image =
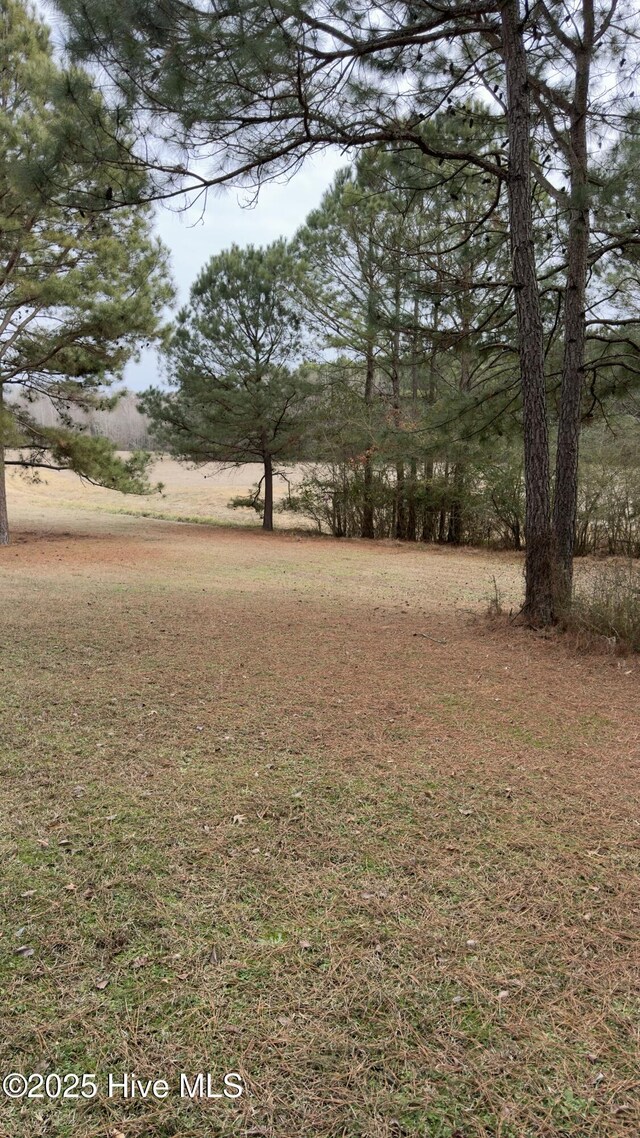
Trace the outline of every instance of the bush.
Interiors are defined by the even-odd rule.
[[[264,513],[264,500],[259,496],[260,492],[260,487],[254,487],[254,494],[247,496],[236,496],[227,503],[227,508],[232,509],[253,509],[261,518]]]
[[[519,548],[524,508],[520,465],[508,455],[504,462],[491,466],[491,481],[471,465],[456,468],[443,461],[421,464],[412,483],[410,467],[405,466],[405,510],[413,519],[412,531],[407,535],[411,540],[452,541],[454,512],[459,520],[458,543],[482,544],[506,548]],[[359,458],[309,467],[305,477],[292,495],[278,506],[279,510],[293,512],[312,520],[320,533],[327,532],[339,537],[356,537],[362,534],[367,493],[373,510],[373,528],[376,539],[392,537],[396,531],[397,489],[396,472],[391,463],[378,462],[372,467],[370,484],[365,486],[365,466]]]
[[[582,438],[576,544],[576,555],[583,555],[591,552],[634,557],[640,556],[640,468],[637,457],[640,440],[640,424],[629,415],[613,421],[612,426],[599,424],[584,431]]]
[[[604,564],[590,572],[576,588],[572,608],[566,624],[575,630],[594,636],[606,638],[613,646],[618,646],[627,651],[640,652],[640,567],[632,562]]]
[[[278,506],[278,510],[292,512],[313,520],[319,533],[328,532],[337,537],[356,537],[362,534],[365,498],[364,470],[362,465],[355,461],[317,466],[311,468],[295,492]],[[394,487],[389,472],[383,467],[374,469],[369,494],[373,508],[375,536],[381,538],[390,536],[393,529]]]

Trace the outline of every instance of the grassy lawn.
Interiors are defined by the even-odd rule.
[[[479,620],[495,575],[504,594],[518,602],[520,564],[514,557],[351,543],[50,510],[46,527],[27,518],[13,545],[0,553],[5,631],[2,658],[2,1072],[97,1074],[98,1094],[93,1099],[2,1101],[2,1138],[210,1138],[215,1135],[328,1138],[628,1136],[640,1134],[638,1043],[638,671],[634,662],[573,654],[563,643]],[[194,1101],[179,1095],[180,1073],[211,1072],[216,1093],[231,1070],[243,1076],[243,1096]],[[165,1099],[107,1097],[107,1073],[168,1081]]]

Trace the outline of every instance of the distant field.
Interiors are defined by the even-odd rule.
[[[259,464],[224,470],[212,465],[191,469],[169,458],[162,458],[154,463],[150,473],[150,482],[165,484],[164,491],[146,496],[124,495],[83,483],[76,475],[65,472],[41,472],[41,483],[33,485],[13,468],[8,475],[10,505],[34,517],[41,516],[41,511],[55,505],[63,509],[156,514],[174,518],[199,518],[232,525],[256,525],[260,519],[252,509],[229,509],[227,504],[232,497],[248,495],[263,474]],[[276,517],[276,525],[282,528],[305,527],[305,520],[286,513]],[[279,502],[287,493],[287,483],[279,477],[274,480],[274,498]],[[294,470],[286,473],[294,486],[299,479],[300,474]]]
[[[637,661],[575,654],[566,643],[482,618],[494,583],[516,607],[522,592],[521,558],[511,555],[191,525],[105,513],[102,493],[52,479],[46,488],[10,487],[15,542],[0,552],[3,623],[1,723],[0,890],[1,1071],[42,1075],[96,1073],[96,1099],[2,1101],[0,1138],[579,1138],[636,1138],[640,1132],[638,1064],[639,980],[640,704]],[[246,1091],[238,1101],[181,1099],[179,1075],[210,1072],[216,1094],[227,1071],[240,1072]],[[108,1097],[108,1074],[169,1082],[167,1099]],[[192,475],[166,464],[172,507],[193,513]],[[229,490],[208,480],[201,488],[203,510]]]

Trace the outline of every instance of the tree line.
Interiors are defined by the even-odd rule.
[[[103,438],[114,444],[118,452],[146,451],[151,453],[157,446],[151,433],[149,419],[138,409],[139,396],[132,391],[118,388],[106,407],[92,406],[87,409],[75,405],[65,408],[64,421],[71,423],[73,431],[80,432],[94,438]],[[13,403],[27,405],[29,414],[39,428],[55,429],[65,425],[53,401],[45,394],[33,396],[29,399],[17,389],[8,399],[8,411],[13,411]],[[18,406],[15,410],[19,415],[22,409]],[[28,467],[24,470],[28,476]]]
[[[537,0],[523,9],[520,0],[408,0],[390,5],[329,0],[214,1],[205,8],[195,0],[135,0],[114,6],[106,0],[56,0],[67,20],[70,45],[77,58],[90,59],[107,70],[146,147],[132,146],[132,156],[153,170],[155,197],[269,176],[295,169],[310,151],[332,145],[364,149],[382,144],[480,172],[504,188],[509,220],[510,266],[523,423],[526,553],[526,615],[533,625],[547,625],[570,600],[578,491],[577,470],[584,394],[602,368],[635,366],[635,343],[626,307],[593,301],[587,290],[594,272],[613,256],[634,258],[638,244],[637,214],[625,200],[626,177],[634,167],[638,116],[635,6],[622,0]],[[557,362],[558,410],[554,497],[552,493],[548,374],[543,310],[550,290],[557,303]],[[547,193],[549,221],[561,236],[560,261],[548,264],[546,247],[534,222],[538,191]],[[442,123],[475,123],[477,98],[489,128],[455,140]],[[149,156],[148,132],[154,132],[163,156]],[[590,343],[602,348],[598,359],[587,356]],[[609,330],[599,333],[606,312]],[[173,152],[161,149],[170,138]]]
[[[627,413],[637,368],[638,128],[636,12],[626,0],[537,0],[523,8],[519,0],[410,0],[391,5],[331,0],[213,1],[173,0],[55,0],[65,20],[70,57],[110,77],[113,92],[107,108],[98,107],[84,71],[65,71],[66,103],[85,116],[84,149],[95,153],[101,123],[109,116],[112,172],[98,204],[94,180],[41,177],[47,202],[81,212],[101,206],[107,219],[156,199],[199,193],[214,185],[252,183],[293,171],[311,151],[335,144],[360,156],[355,182],[362,189],[370,162],[373,193],[389,222],[380,246],[373,216],[368,312],[355,355],[333,313],[334,356],[322,369],[364,367],[364,442],[374,433],[377,439],[363,449],[365,531],[371,529],[369,482],[374,479],[381,412],[385,447],[411,436],[406,419],[413,414],[415,442],[436,428],[436,419],[424,424],[426,359],[434,353],[435,409],[446,394],[442,375],[446,335],[459,337],[449,354],[454,448],[515,416],[521,426],[525,502],[526,616],[533,625],[550,624],[569,603],[577,527],[579,444],[583,423],[598,414]],[[411,528],[430,448],[404,448],[390,455],[395,498],[394,527]],[[434,260],[489,245],[501,233],[495,269],[478,280],[472,264],[454,266],[467,274],[434,315]],[[459,246],[443,211],[439,248],[411,231],[418,214],[398,203],[432,197],[439,186],[448,188],[450,205],[469,201],[469,217],[453,218]],[[455,533],[457,502],[469,476],[469,453],[462,449],[448,459]],[[183,351],[199,351],[196,331],[182,320]],[[276,364],[288,409],[295,400],[283,365]],[[321,258],[325,234],[306,235],[314,257]],[[316,286],[317,303],[333,306],[342,278],[331,295]],[[328,385],[338,393],[328,409],[343,423],[336,401],[344,396],[344,385]],[[418,396],[412,395],[411,352]],[[452,285],[445,265],[440,286]],[[378,324],[389,327],[383,347]]]
[[[387,537],[413,541],[484,542],[521,548],[524,534],[523,412],[517,360],[517,326],[508,252],[508,213],[501,188],[479,171],[385,147],[362,154],[353,168],[345,168],[291,242],[280,241],[265,249],[232,249],[211,259],[192,287],[190,305],[181,312],[167,355],[169,387],[151,389],[142,400],[161,446],[192,462],[263,463],[264,473],[253,498],[235,500],[260,510],[266,530],[273,526],[273,480],[292,463],[307,463],[307,477],[281,507],[309,517],[338,536]],[[638,437],[633,377],[611,365],[599,367],[581,411],[589,424],[577,510],[580,552],[595,548],[634,553],[638,548],[640,499],[629,479],[637,471],[632,448]],[[557,279],[549,268],[542,312],[552,438],[559,431]],[[548,194],[540,189],[534,218],[546,241],[549,266],[560,266],[562,233],[551,226]],[[603,427],[618,440],[618,454],[609,446],[606,488],[595,472],[604,452]],[[616,261],[602,272],[608,292],[629,270]],[[618,509],[611,511],[616,474]],[[599,362],[600,347],[593,347],[592,359]],[[447,126],[453,140],[459,125]]]

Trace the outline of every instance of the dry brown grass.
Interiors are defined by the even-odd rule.
[[[237,526],[256,524],[256,512],[250,509],[229,509],[228,504],[233,497],[248,495],[260,479],[263,470],[259,464],[249,464],[240,468],[223,469],[211,464],[196,469],[187,467],[168,457],[161,457],[151,465],[149,475],[151,485],[164,484],[164,490],[147,495],[127,495],[93,486],[81,480],[71,472],[43,473],[40,483],[34,484],[15,468],[11,469],[8,478],[10,499],[22,517],[48,514],[51,509],[87,510],[138,515],[159,515],[176,519],[200,520]],[[285,514],[277,516],[279,529],[304,525],[304,520]],[[287,483],[278,476],[274,481],[274,500],[278,502],[287,494]],[[295,469],[287,474],[294,487],[299,477],[299,473]]]
[[[166,1102],[8,1105],[0,1129],[8,1138],[102,1138],[114,1130],[132,1138],[204,1138],[213,1135],[474,1138],[625,1138],[640,1132],[637,1054],[638,671],[631,661],[573,656],[560,641],[480,622],[493,576],[508,601],[518,605],[520,565],[518,558],[185,526],[88,512],[53,511],[33,506],[14,545],[0,554],[5,614],[2,694],[4,742],[3,936],[0,948],[5,994],[4,1070],[127,1071],[174,1080],[177,1072],[241,1070],[249,1091],[238,1104]],[[20,943],[35,948],[30,958],[14,954]]]

